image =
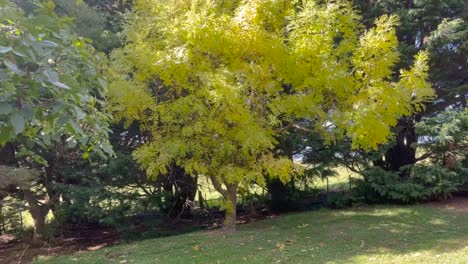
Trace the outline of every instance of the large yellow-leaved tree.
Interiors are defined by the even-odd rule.
[[[164,174],[174,164],[183,167],[188,174],[207,176],[223,197],[226,210],[225,225],[229,227],[235,224],[236,193],[240,185],[254,182],[264,184],[264,175],[277,177],[286,183],[297,169],[291,160],[273,155],[272,150],[277,143],[276,139],[290,126],[301,120],[313,121],[314,128],[332,140],[341,137],[350,137],[355,148],[371,149],[391,138],[390,128],[396,124],[398,118],[418,110],[434,94],[426,81],[427,73],[426,54],[417,54],[412,68],[398,72],[394,65],[398,62],[397,41],[394,31],[399,19],[393,16],[382,16],[371,30],[364,31],[359,16],[348,2],[337,0],[324,4],[310,0],[253,0],[245,1],[221,0],[137,0],[132,18],[126,28],[126,45],[114,54],[115,67],[125,78],[112,84],[111,95],[115,115],[130,122],[138,121],[144,131],[150,134],[150,140],[134,153],[134,157],[151,178]]]

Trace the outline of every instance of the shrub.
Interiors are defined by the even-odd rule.
[[[379,167],[372,167],[362,172],[364,178],[354,180],[354,197],[362,199],[369,203],[383,202],[404,203],[404,204],[433,199],[448,198],[462,184],[466,181],[466,169],[461,167],[456,170],[452,170],[436,165],[416,165],[402,167],[400,171],[386,171]],[[410,176],[406,178],[401,176],[402,170],[410,170]]]

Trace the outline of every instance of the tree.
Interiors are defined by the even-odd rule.
[[[420,159],[431,158],[431,164],[442,166],[450,170],[460,167],[466,170],[466,165],[458,163],[466,162],[468,155],[468,108],[458,108],[445,111],[433,117],[424,117],[416,126],[416,132],[423,138],[418,145],[424,152]]]
[[[398,118],[418,110],[433,94],[425,80],[427,76],[426,54],[421,53],[416,56],[414,66],[401,73],[398,81],[389,80],[395,74],[394,67],[398,61],[397,42],[394,27],[399,23],[395,16],[384,16],[378,19],[374,28],[364,31],[359,17],[349,3],[340,1],[321,5],[314,1],[164,1],[158,2],[136,1],[134,16],[126,28],[127,45],[114,54],[116,68],[128,78],[112,84],[111,96],[116,117],[125,119],[130,123],[135,119],[151,134],[150,141],[133,153],[135,158],[151,177],[166,174],[171,163],[180,166],[190,175],[206,175],[224,198],[226,211],[225,226],[232,227],[235,223],[238,186],[253,182],[265,184],[264,174],[288,181],[296,169],[291,159],[271,153],[279,137],[292,126],[300,126],[299,120],[313,120],[313,128],[331,140],[342,137],[350,137],[354,148],[373,149],[390,138],[390,128],[397,123]]]
[[[108,140],[108,124],[110,117],[103,111],[106,86],[104,71],[103,57],[96,53],[85,40],[74,35],[70,28],[71,19],[54,14],[55,4],[51,1],[36,4],[38,8],[27,14],[10,1],[0,1],[0,89],[0,148],[6,159],[2,159],[2,165],[8,165],[11,171],[16,171],[16,167],[24,167],[35,168],[42,173],[37,185],[27,188],[18,184],[19,195],[27,200],[36,225],[36,233],[39,237],[44,234],[43,223],[51,205],[50,201],[58,197],[48,197],[47,183],[52,180],[48,175],[47,155],[56,144],[70,148],[79,148],[84,158],[88,158],[88,152],[93,151],[104,157],[113,153]],[[5,175],[15,175],[4,171]]]
[[[448,107],[466,105],[468,68],[466,62],[468,51],[466,39],[467,31],[467,23],[463,20],[464,10],[467,5],[466,1],[458,0],[441,0],[401,1],[397,0],[381,1],[355,1],[362,13],[366,22],[366,26],[370,27],[373,20],[383,14],[396,14],[400,16],[401,25],[397,28],[397,35],[399,42],[399,48],[402,59],[399,64],[403,67],[410,65],[412,56],[421,50],[427,50],[430,60],[430,69],[428,78],[438,99],[426,105],[425,111],[401,118],[395,130],[396,135],[383,154],[384,159],[376,160],[375,164],[386,170],[397,172],[401,171],[402,180],[409,177],[409,171],[400,169],[407,165],[413,165],[421,159],[417,155],[415,146],[419,137],[415,130],[415,125],[425,116],[437,115]]]

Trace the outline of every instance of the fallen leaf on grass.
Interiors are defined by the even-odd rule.
[[[283,251],[285,248],[285,244],[281,243],[278,242],[276,245],[277,248],[281,251]]]

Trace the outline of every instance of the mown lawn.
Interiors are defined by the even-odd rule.
[[[285,215],[276,218],[239,226],[237,232],[225,234],[219,231],[204,231],[169,237],[139,241],[103,249],[89,253],[79,253],[69,256],[39,258],[35,263],[165,263],[336,263],[468,263],[468,214],[449,211],[444,209],[421,206],[400,207],[396,206],[378,206],[380,207],[356,208],[344,210],[325,210]]]

